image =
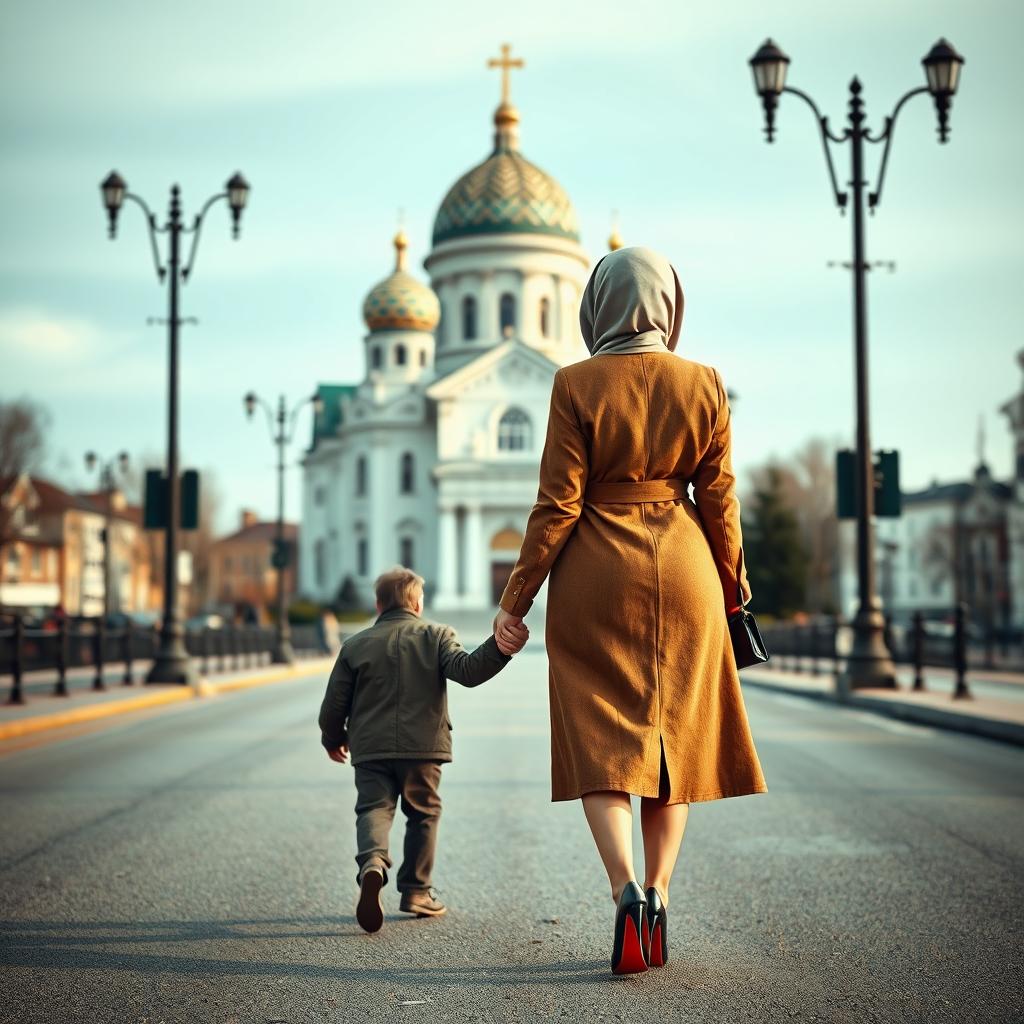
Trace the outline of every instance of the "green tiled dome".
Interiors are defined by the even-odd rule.
[[[524,232],[551,234],[575,241],[579,240],[577,216],[567,194],[554,178],[527,160],[518,150],[516,128],[519,114],[509,105],[502,105],[496,113],[495,150],[488,158],[462,176],[452,187],[442,202],[435,220],[432,240],[434,245],[455,238],[491,233]]]
[[[371,289],[364,302],[363,309],[364,320],[371,331],[386,330],[408,330],[433,331],[440,318],[439,300],[433,290],[405,271],[404,264],[407,241],[403,232],[399,232],[394,241],[397,256],[395,271]]]

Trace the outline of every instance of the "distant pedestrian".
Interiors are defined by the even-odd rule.
[[[767,791],[749,728],[726,617],[751,597],[743,560],[739,505],[731,463],[730,409],[718,370],[674,355],[683,319],[684,296],[676,271],[665,258],[646,248],[628,247],[604,255],[595,266],[582,297],[579,323],[591,356],[555,372],[537,499],[494,623],[496,636],[511,641],[549,572],[545,639],[549,659],[552,743],[552,800],[581,800],[617,906],[612,946],[612,969],[617,973],[637,973],[666,962],[668,890],[691,803]],[[633,867],[631,794],[639,797],[645,860],[644,886],[639,886]]]
[[[424,578],[399,565],[375,580],[377,618],[373,625],[344,640],[329,680],[319,717],[322,743],[331,759],[344,765],[350,755],[355,772],[358,883],[360,890],[356,913],[361,928],[374,933],[384,922],[380,893],[392,864],[389,852],[389,834],[399,799],[406,819],[404,858],[397,875],[401,911],[421,917],[442,915],[446,909],[431,883],[441,802],[438,793],[441,765],[452,760],[451,724],[447,708],[446,679],[474,687],[494,677],[526,643],[529,630],[524,624],[504,630],[502,640],[491,635],[472,652],[465,651],[451,627],[422,619]]]
[[[322,609],[317,621],[317,633],[322,652],[329,656],[336,656],[340,649],[340,625],[333,609],[328,606]]]

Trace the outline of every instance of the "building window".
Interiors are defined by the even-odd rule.
[[[380,345],[374,345],[371,350],[372,368],[380,368],[382,364],[382,351]]]
[[[322,485],[318,485],[314,488],[313,495],[313,501],[315,506],[321,506],[324,504],[326,495],[325,489]]]
[[[506,338],[511,337],[514,333],[516,325],[516,301],[514,295],[506,292],[501,295],[499,305],[500,327],[501,336]]]
[[[38,577],[42,572],[42,554],[39,548],[33,548],[31,554],[31,571],[33,575]]]
[[[502,451],[523,451],[531,449],[531,423],[528,415],[521,409],[513,407],[506,411],[501,418],[498,425],[498,448]]]
[[[405,365],[407,361],[407,350],[405,344],[399,344],[395,346],[395,361],[396,365]]]
[[[400,541],[400,556],[399,560],[402,565],[410,569],[414,569],[413,560],[414,540],[410,537],[403,537]]]
[[[366,456],[361,454],[357,457],[356,464],[356,495],[361,496],[366,494],[367,486],[367,463]]]
[[[427,358],[427,354],[425,349],[421,349],[419,353],[419,360],[420,366],[426,366]]]
[[[362,537],[357,540],[357,571],[360,576],[366,576],[368,572],[368,542],[366,538]]]
[[[415,468],[414,457],[411,452],[406,452],[401,456],[400,467],[400,493],[409,494],[414,492]]]
[[[465,296],[462,302],[462,332],[464,340],[474,340],[477,336],[477,304],[474,296]]]
[[[541,337],[548,338],[550,335],[550,310],[551,306],[549,298],[543,297],[540,302],[539,315]]]

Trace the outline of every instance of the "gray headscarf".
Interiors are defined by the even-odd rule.
[[[608,253],[596,263],[583,294],[580,309],[580,323],[583,337],[591,355],[624,353],[653,350],[675,350],[683,321],[684,299],[682,287],[675,269],[663,256],[647,248],[634,246],[621,248]]]

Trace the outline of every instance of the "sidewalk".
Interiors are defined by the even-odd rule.
[[[49,694],[35,693],[22,705],[0,704],[0,742],[7,740],[118,715],[135,713],[157,707],[312,675],[321,675],[325,681],[333,662],[333,657],[300,658],[292,665],[267,665],[202,677],[195,687],[172,684],[136,684],[130,687],[110,680],[106,691],[95,691],[85,687],[71,689],[68,697],[55,697]]]
[[[980,687],[968,675],[968,685],[979,692],[966,699],[954,699],[952,674],[942,669],[926,669],[924,691],[911,691],[912,671],[898,670],[900,689],[860,689],[843,701],[837,693],[831,669],[818,675],[763,667],[753,667],[741,671],[741,680],[744,684],[820,700],[826,700],[915,723],[978,735],[1024,747],[1024,689],[1019,680],[996,682],[988,673]]]

